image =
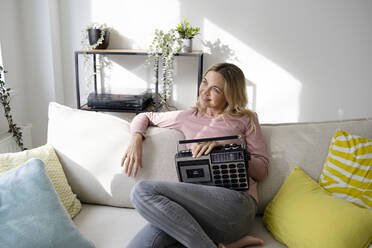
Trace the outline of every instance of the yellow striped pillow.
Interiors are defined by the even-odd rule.
[[[372,209],[372,140],[357,136],[344,131],[337,131],[332,138],[327,159],[326,159],[319,181],[320,185],[335,196],[349,201],[361,207]]]

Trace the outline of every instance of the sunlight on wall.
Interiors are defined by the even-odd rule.
[[[234,54],[234,56],[227,56],[224,60],[235,64],[242,69],[248,82],[247,90],[250,103],[248,107],[250,107],[260,115],[260,122],[294,122],[298,121],[299,115],[299,99],[301,91],[301,83],[291,75],[273,62],[263,56],[231,34],[222,29],[205,17],[203,27],[205,44],[216,44],[216,41],[227,50],[231,51],[227,54]],[[208,53],[208,46],[203,48],[204,52]]]
[[[103,1],[92,1],[92,22],[101,23],[105,23],[114,29],[110,41],[110,48],[120,48],[147,49],[152,41],[155,29],[160,29],[166,31],[174,27],[175,23],[178,23],[180,19],[180,5],[179,1],[171,0],[166,0],[150,1],[146,0],[128,1],[107,0]],[[114,65],[109,76],[104,80],[110,82],[107,89],[112,93],[120,93],[124,94],[132,91],[127,88],[135,89],[154,88],[152,71],[151,66],[145,65],[146,56],[119,56],[115,58]],[[161,13],[167,13],[166,15]]]
[[[105,86],[105,93],[124,94],[128,94],[128,92],[136,92],[128,89],[141,89],[145,90],[148,88],[152,88],[152,84],[151,84],[142,78],[140,78],[137,74],[141,75],[145,72],[140,72],[143,66],[139,66],[138,68],[133,71],[122,67],[123,66],[119,64],[114,62],[113,63],[111,71],[105,80],[106,81]]]
[[[179,22],[180,18],[180,5],[179,1],[171,0],[162,0],[152,1],[144,0],[128,1],[107,0],[103,1],[92,1],[92,18],[93,22],[106,23],[113,27],[122,37],[122,47],[127,47],[141,49],[146,49],[152,40],[155,29],[161,29],[166,31],[174,27],[174,24]]]

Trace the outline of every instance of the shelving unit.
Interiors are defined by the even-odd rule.
[[[77,103],[77,108],[79,109],[95,111],[116,112],[137,112],[139,111],[120,109],[115,109],[91,108],[86,105],[81,105],[80,95],[79,72],[79,55],[87,54],[92,55],[93,60],[94,82],[94,89],[97,94],[97,90],[97,63],[97,55],[135,55],[148,56],[147,50],[125,49],[95,49],[97,50],[81,51],[75,51],[75,72]],[[202,79],[203,61],[203,52],[199,50],[195,50],[187,53],[179,53],[175,56],[191,56],[197,58],[198,74],[197,84],[199,90],[200,83]],[[158,84],[158,83],[155,83],[155,111],[159,110]],[[159,74],[155,76],[159,78],[159,83],[160,81]]]

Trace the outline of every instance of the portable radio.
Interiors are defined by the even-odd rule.
[[[248,161],[250,160],[250,154],[246,149],[245,143],[243,141],[242,136],[238,135],[236,136],[228,136],[200,139],[184,140],[180,140],[177,145],[177,152],[175,156],[175,160],[178,178],[180,182],[193,183],[214,186],[219,186],[240,191],[249,189]],[[227,140],[232,140],[234,139],[240,139],[243,145],[235,144],[229,144],[227,145],[214,147],[210,153],[197,158],[192,157],[191,149],[179,150],[179,145],[183,144],[203,142]]]

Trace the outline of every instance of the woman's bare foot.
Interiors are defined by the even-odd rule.
[[[248,246],[254,245],[258,245],[262,246],[264,243],[264,241],[263,240],[253,236],[246,235],[240,239],[232,243],[226,245],[220,244],[219,244],[218,248],[242,248]]]

